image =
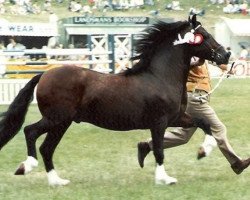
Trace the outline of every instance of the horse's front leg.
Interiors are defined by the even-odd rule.
[[[161,127],[156,127],[151,129],[151,133],[153,146],[153,152],[157,164],[155,172],[155,183],[158,184],[168,184],[166,185],[175,184],[177,181],[178,180],[172,177],[171,177],[166,173],[164,165],[164,159],[163,142],[165,130],[165,127],[159,128]]]

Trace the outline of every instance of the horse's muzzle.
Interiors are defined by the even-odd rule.
[[[216,52],[214,56],[214,61],[215,61],[217,65],[224,64],[228,64],[230,56],[231,56],[231,53],[229,52],[227,52],[223,54]]]

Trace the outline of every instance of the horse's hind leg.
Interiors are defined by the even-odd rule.
[[[69,183],[70,181],[59,177],[54,169],[53,161],[52,158],[55,150],[60,141],[67,129],[71,124],[71,120],[70,122],[65,122],[55,126],[53,129],[49,131],[45,139],[40,148],[40,152],[42,156],[45,165],[46,173],[47,171],[49,185],[54,185],[52,186],[59,185],[65,185]]]
[[[26,160],[22,162],[18,169],[16,170],[15,175],[23,175],[28,173],[32,171],[33,168],[38,166],[37,155],[36,148],[36,144],[37,138],[48,131],[51,126],[51,122],[50,124],[49,121],[44,118],[42,119],[36,123],[33,124],[25,127],[24,130],[26,141],[27,148],[27,152],[28,156]]]
[[[185,127],[183,128],[197,127],[201,128],[204,132],[205,134],[212,135],[211,131],[210,124],[206,123],[202,118],[196,118],[190,117],[192,116],[187,113],[184,112],[180,114],[179,118],[177,118],[177,120],[173,122],[168,126],[173,127]]]

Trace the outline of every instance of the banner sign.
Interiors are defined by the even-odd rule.
[[[73,17],[73,23],[76,24],[149,24],[149,18],[147,17]]]
[[[242,60],[235,60],[235,62],[233,68],[234,73],[233,77],[242,78],[246,77],[250,77],[250,61]],[[211,77],[219,77],[221,76],[223,72],[216,66],[209,65],[208,67],[209,71]],[[228,70],[230,70],[231,66],[232,63],[229,63],[228,66]]]
[[[2,23],[4,24],[0,24],[0,36],[48,36],[46,37],[53,36],[57,36],[57,28],[54,24],[44,23]]]
[[[234,65],[235,75],[237,77],[246,77],[246,76],[250,77],[250,61],[241,60],[237,60]]]

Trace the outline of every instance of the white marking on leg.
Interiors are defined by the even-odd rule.
[[[36,167],[38,166],[38,162],[34,157],[30,156],[28,156],[26,160],[23,162],[24,166],[24,174],[28,174],[30,172]]]
[[[49,185],[52,186],[57,186],[66,185],[70,183],[70,181],[66,179],[63,179],[59,177],[54,169],[52,170],[47,173]]]
[[[205,152],[206,156],[209,156],[212,151],[217,145],[217,143],[214,137],[210,135],[206,135],[204,141],[201,146],[203,147]]]
[[[177,179],[172,177],[168,176],[165,170],[165,169],[164,165],[158,165],[158,163],[155,171],[155,183],[158,184],[164,184],[168,185],[177,183]]]

